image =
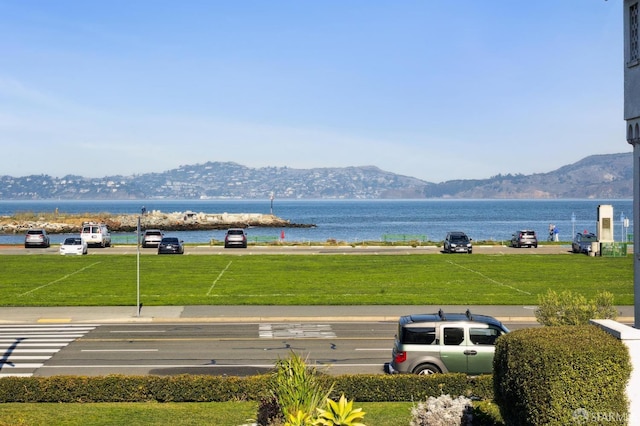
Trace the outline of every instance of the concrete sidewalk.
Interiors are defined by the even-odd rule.
[[[334,322],[379,321],[397,321],[399,316],[418,313],[432,313],[442,309],[446,313],[465,312],[467,308],[474,314],[481,314],[493,316],[503,322],[518,323],[535,322],[535,306],[493,305],[482,306],[396,305],[352,306],[248,306],[244,305],[226,306],[199,305],[195,306],[143,306],[139,313],[135,306],[93,307],[0,307],[0,324],[93,323],[126,323],[181,322],[242,323],[328,321]],[[625,323],[634,323],[634,306],[618,306],[619,321]]]

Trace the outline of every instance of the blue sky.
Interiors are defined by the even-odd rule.
[[[336,167],[373,165],[387,171],[435,182],[457,179],[485,178],[498,174],[547,172],[590,155],[632,151],[625,139],[623,111],[622,1],[593,0],[459,0],[384,1],[368,0],[279,1],[47,0],[0,0],[0,175],[46,174],[61,177],[70,173],[91,177],[159,172],[182,165],[229,160],[250,167],[285,166],[293,168]]]

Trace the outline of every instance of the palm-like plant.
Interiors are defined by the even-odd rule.
[[[313,425],[322,426],[366,426],[361,422],[365,414],[361,408],[353,408],[353,401],[348,401],[343,393],[337,402],[330,399],[327,400],[327,409],[317,408],[318,416]]]

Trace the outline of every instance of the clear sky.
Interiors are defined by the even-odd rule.
[[[284,166],[295,168],[336,167],[373,165],[387,171],[435,182],[457,179],[486,178],[498,174],[547,172],[594,154],[629,152],[623,117],[622,0],[398,0],[224,0],[106,0],[0,0],[0,175],[47,174],[60,177],[70,174],[96,177],[156,172],[209,161],[231,161],[251,167]]]

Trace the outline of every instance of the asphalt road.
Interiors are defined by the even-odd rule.
[[[195,374],[244,376],[264,373],[272,369],[276,361],[288,357],[292,350],[304,357],[307,363],[328,374],[384,374],[384,363],[389,361],[397,324],[393,321],[331,322],[306,322],[214,323],[94,324],[61,324],[6,326],[0,327],[0,342],[11,341],[5,345],[0,370],[0,376],[19,375],[46,376],[76,374],[91,376],[111,374],[142,375],[150,374],[158,375]],[[506,325],[515,328],[536,325],[519,323]]]

